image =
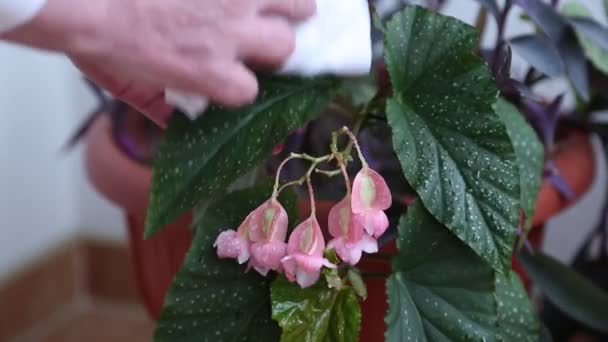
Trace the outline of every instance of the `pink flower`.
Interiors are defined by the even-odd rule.
[[[287,247],[285,241],[287,233],[288,220],[288,216],[286,211],[276,199],[272,198],[264,203],[252,212],[252,223],[250,227],[249,235],[251,256],[250,265],[262,275],[266,275],[270,270],[279,271],[281,267],[281,259],[285,256]]]
[[[286,211],[276,199],[269,199],[249,214],[237,230],[239,231],[229,230],[220,233],[214,244],[217,249],[218,258],[233,258],[238,260],[241,264],[249,260],[249,265],[254,268],[260,273],[265,275],[271,270],[280,270],[281,264],[281,260],[285,255],[287,246],[285,242],[287,230],[288,218]]]
[[[384,211],[390,207],[392,202],[392,197],[388,187],[382,176],[375,171],[365,166],[356,176],[353,183],[352,198],[351,204],[353,213],[356,213],[365,230],[369,234],[377,238],[384,233],[388,227],[389,223],[388,219]]]
[[[287,248],[287,256],[282,259],[283,268],[286,276],[290,282],[296,281],[303,289],[316,283],[320,276],[320,271],[323,266],[330,268],[336,267],[323,257],[325,246],[325,242],[317,220],[313,215],[296,227],[290,236]]]
[[[351,208],[351,197],[347,196],[333,207],[330,211],[328,218],[328,225],[329,233],[335,238],[328,243],[328,248],[334,249],[338,255],[343,261],[352,265],[356,265],[361,258],[363,250],[367,253],[374,253],[378,251],[377,241],[364,230],[361,216],[354,214]]]

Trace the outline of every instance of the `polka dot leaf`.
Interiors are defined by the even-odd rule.
[[[163,310],[155,332],[155,342],[174,341],[218,342],[223,341],[237,342],[278,341],[280,336],[280,327],[271,319],[270,292],[269,288],[271,277],[263,277],[252,271],[245,273],[246,265],[239,265],[235,260],[219,259],[213,244],[219,233],[226,229],[235,229],[248,213],[269,197],[271,192],[271,186],[263,186],[235,192],[226,196],[210,205],[195,225],[195,236],[182,266],[174,279],[171,287],[166,296]],[[298,217],[294,194],[279,198],[291,219]]]
[[[498,92],[487,66],[472,52],[478,41],[476,31],[471,27],[455,19],[417,7],[407,7],[388,22],[386,34],[385,57],[393,88],[393,97],[387,101],[387,118],[392,129],[394,149],[401,163],[404,174],[430,213],[496,269],[505,272],[509,271],[512,249],[518,224],[520,191],[518,170],[515,153],[505,126],[493,109]]]
[[[497,333],[497,306],[494,294],[494,272],[492,268],[441,224],[417,201],[408,210],[407,215],[402,218],[399,224],[399,236],[397,240],[398,253],[393,259],[393,274],[387,279],[387,294],[389,310],[385,319],[387,326],[385,337],[387,342],[428,341],[496,341]]]
[[[273,318],[278,322],[283,331],[280,342],[350,342],[358,340],[361,318],[360,308],[357,297],[353,288],[348,287],[341,290],[330,289],[325,281],[320,281],[313,287],[302,289],[297,285],[290,283],[283,277],[279,277],[273,283],[271,291]]]
[[[285,139],[290,132],[302,126],[325,108],[337,88],[337,82],[331,78],[302,79],[274,76],[276,77],[260,77],[260,93],[255,103],[243,108],[232,110],[217,106],[211,107],[193,123],[183,115],[173,115],[156,158],[150,193],[150,199],[146,222],[146,237],[150,236],[204,199],[223,193],[230,184],[270,155],[274,147]]]
[[[502,275],[498,275],[496,279],[496,294],[498,303],[499,333],[502,341],[539,342],[540,325],[537,319],[526,291],[518,276],[515,272],[511,272],[509,276]]]
[[[544,148],[536,133],[516,107],[505,100],[500,98],[495,106],[496,112],[504,123],[512,140],[519,168],[520,186],[520,202],[525,218],[525,228],[530,228],[535,208],[538,193],[542,184],[542,175],[544,163]]]

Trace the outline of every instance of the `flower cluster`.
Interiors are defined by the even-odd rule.
[[[288,215],[278,200],[278,175],[282,166],[290,159],[300,157],[295,154],[283,162],[279,168],[274,191],[270,199],[265,202],[249,214],[236,231],[228,229],[219,235],[214,245],[220,258],[234,258],[241,264],[248,262],[248,269],[253,268],[262,275],[267,275],[270,270],[284,273],[288,280],[296,282],[302,287],[308,287],[316,283],[323,267],[336,268],[324,255],[326,249],[334,249],[338,257],[347,264],[356,265],[360,260],[363,252],[374,253],[378,251],[377,239],[385,232],[389,224],[385,211],[391,206],[392,199],[390,191],[382,176],[367,165],[353,136],[351,136],[357,148],[363,166],[356,176],[351,187],[350,181],[345,168],[346,158],[335,149],[331,155],[318,158],[304,156],[313,162],[308,173],[299,181],[286,184],[300,184],[307,181],[311,203],[311,215],[294,229],[286,243],[288,228]],[[327,246],[315,213],[314,196],[310,179],[310,173],[319,162],[335,159],[339,162],[346,183],[347,195],[329,211],[327,228],[332,237]]]

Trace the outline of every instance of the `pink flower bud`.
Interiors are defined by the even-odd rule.
[[[249,248],[249,242],[242,236],[237,232],[233,230],[228,230],[220,233],[213,246],[217,248],[217,254],[219,258],[230,258],[237,259],[240,264],[242,264],[248,260],[250,255]]]
[[[353,213],[356,214],[356,218],[363,226],[367,233],[377,238],[385,232],[388,227],[389,223],[388,219],[384,211],[390,207],[392,202],[392,197],[388,187],[382,176],[375,171],[369,168],[363,168],[356,176],[353,185],[351,205]]]
[[[254,267],[260,274],[266,275],[269,270],[279,271],[281,267],[281,259],[285,256],[287,247],[285,241],[287,233],[288,220],[288,216],[286,211],[276,199],[270,199],[264,203],[252,212],[252,224],[249,234],[249,238],[251,242],[251,255],[250,266]]]
[[[325,242],[320,227],[316,218],[311,216],[296,227],[290,236],[287,248],[287,256],[282,259],[283,268],[286,276],[291,282],[295,281],[303,288],[308,287],[316,283],[320,275],[320,271],[323,266],[330,268],[336,267],[323,257],[325,246]]]
[[[391,207],[392,199],[391,193],[383,177],[375,171],[369,168],[363,168],[356,176],[353,183],[352,198],[352,208],[354,213],[361,214],[369,210],[386,210]]]
[[[377,241],[369,234],[365,232],[363,225],[358,216],[352,212],[351,203],[351,198],[347,196],[333,207],[330,211],[328,218],[328,227],[330,234],[335,238],[328,243],[328,248],[333,248],[343,261],[352,265],[356,265],[360,260],[363,250],[367,253],[374,253],[378,251]]]
[[[285,241],[287,232],[288,217],[286,212],[279,202],[275,199],[270,199],[251,212],[241,224],[236,232],[232,230],[225,231],[220,234],[214,244],[217,249],[218,258],[233,258],[238,260],[241,264],[249,260],[251,266],[255,268],[259,273],[266,275],[269,270],[280,270],[281,266],[281,259],[286,255],[286,245]]]

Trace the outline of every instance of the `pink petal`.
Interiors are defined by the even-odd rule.
[[[312,272],[320,270],[324,266],[330,265],[329,268],[333,268],[336,267],[323,257],[311,256],[303,254],[295,254],[294,256],[298,269],[303,269],[308,272]]]
[[[363,168],[356,176],[354,181],[352,191],[352,206],[353,212],[360,214],[369,209],[380,210],[386,210],[391,206],[392,198],[390,191],[385,181],[380,174],[369,168]]]
[[[320,271],[312,272],[307,272],[303,270],[299,269],[296,274],[296,280],[298,284],[299,284],[301,288],[306,288],[311,286],[315,284],[318,280],[320,276]]]
[[[356,265],[360,260],[362,255],[362,251],[359,245],[352,245],[348,250],[348,260],[343,260],[351,265]]]
[[[330,234],[334,237],[338,237],[346,235],[348,231],[348,227],[350,223],[351,210],[350,205],[350,197],[345,197],[345,198],[332,207],[328,215],[328,229]]]
[[[240,264],[245,263],[249,258],[249,245],[247,241],[241,236],[233,230],[228,230],[220,233],[213,246],[217,248],[217,254],[219,258],[228,258],[237,259]]]
[[[281,268],[281,260],[285,257],[286,251],[286,243],[279,241],[270,241],[268,242],[261,242],[255,243],[251,245],[251,254],[254,265],[258,267],[262,267],[277,271]]]
[[[352,243],[344,240],[344,238],[337,238],[331,241],[328,246],[332,246],[329,248],[334,248],[337,254],[342,261],[351,265],[356,265],[360,260],[362,256],[362,252],[364,251],[368,253],[375,253],[378,249],[377,245],[377,241],[372,237],[366,234],[365,233],[361,240]]]
[[[361,252],[359,249],[359,258],[356,257],[357,252],[355,250],[353,253],[354,245],[347,243],[343,237],[332,239],[328,245],[328,248],[333,248],[340,259],[345,262],[352,265],[356,264],[360,258]]]
[[[357,220],[362,223],[365,230],[368,234],[373,236],[377,238],[381,236],[385,232],[389,225],[388,217],[386,215],[383,210],[369,210],[357,216]]]
[[[298,225],[291,234],[288,244],[287,250],[287,254],[294,255],[299,253],[317,256],[322,256],[325,248],[325,243],[323,235],[317,220],[315,217],[312,216]]]
[[[250,240],[254,242],[263,241],[285,241],[287,233],[288,219],[287,213],[280,203],[275,199],[269,199],[253,211],[250,215]]]
[[[283,268],[283,269],[288,280],[292,282],[295,281],[295,275],[297,268],[296,260],[291,256],[286,256],[281,260]]]
[[[359,244],[359,247],[364,251],[369,254],[377,253],[378,251],[378,241],[374,238],[373,237],[366,234],[365,234],[363,238],[361,240]]]
[[[254,265],[253,267],[259,274],[263,276],[267,276],[267,275],[270,270],[269,268],[260,266],[256,266]]]

